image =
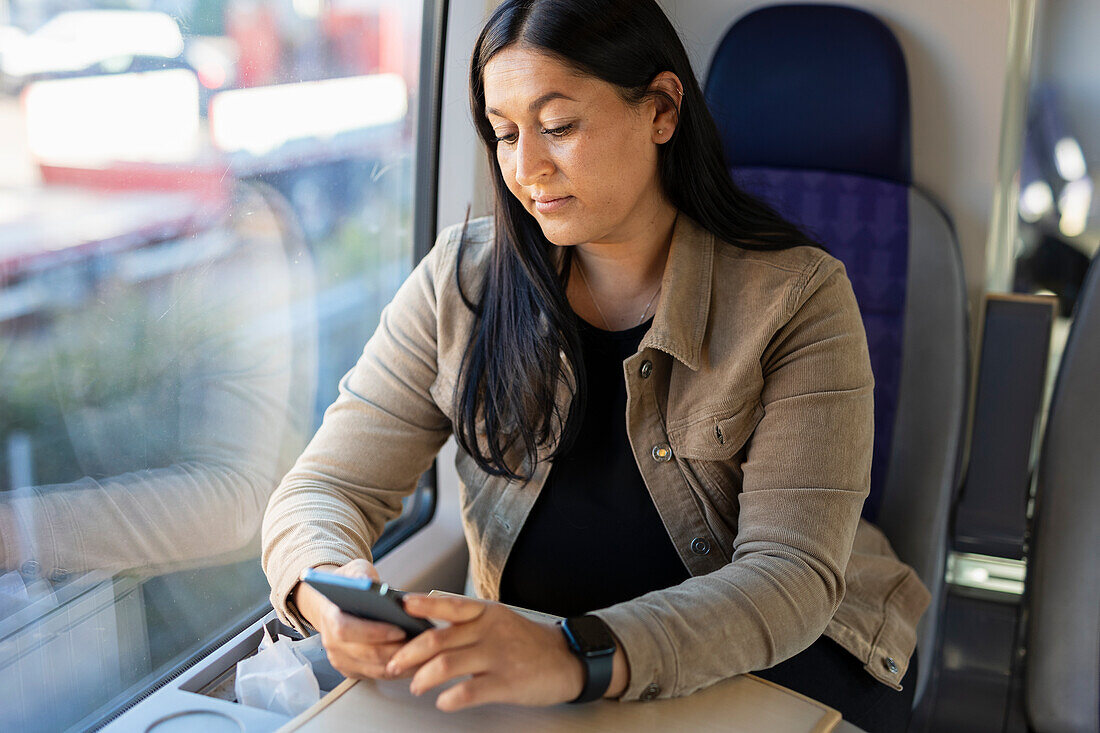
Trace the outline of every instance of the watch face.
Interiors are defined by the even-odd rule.
[[[616,647],[614,638],[605,623],[597,617],[585,615],[568,619],[563,626],[570,638],[575,649],[582,655],[591,656],[613,653]]]

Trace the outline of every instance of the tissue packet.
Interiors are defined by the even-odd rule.
[[[319,683],[307,658],[296,649],[296,645],[313,641],[309,638],[298,643],[282,636],[273,642],[266,626],[258,653],[237,663],[235,685],[237,701],[242,704],[260,708],[292,717],[301,713],[320,700]]]

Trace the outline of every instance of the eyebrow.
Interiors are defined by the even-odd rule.
[[[544,106],[551,101],[558,99],[563,99],[569,101],[577,101],[577,100],[562,93],[556,92],[550,92],[541,96],[532,102],[528,107],[528,113],[536,113]],[[496,109],[491,107],[486,107],[486,113],[501,117],[507,117],[503,113]]]

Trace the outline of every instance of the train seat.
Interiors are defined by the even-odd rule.
[[[1028,623],[1025,677],[1025,700],[1029,724],[1039,733],[1100,731],[1100,589],[1095,561],[1100,555],[1100,534],[1095,526],[1100,515],[1100,431],[1100,380],[1100,256],[1092,263],[1077,300],[1073,321],[1057,377],[1040,458],[1026,599]]]
[[[950,504],[957,485],[965,419],[969,368],[967,302],[961,260],[952,226],[945,212],[912,183],[909,86],[905,60],[894,34],[874,16],[853,8],[817,4],[769,6],[746,14],[732,25],[714,53],[704,90],[723,142],[728,166],[739,185],[799,225],[845,263],[863,316],[875,379],[875,439],[870,492],[863,515],[883,529],[900,558],[914,567],[934,599],[917,632],[921,659],[916,698],[919,702],[934,664],[936,632],[943,600]]]

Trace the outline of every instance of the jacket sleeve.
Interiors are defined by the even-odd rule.
[[[414,270],[381,314],[380,323],[355,366],[340,381],[338,399],[327,409],[321,427],[271,497],[262,525],[262,565],[272,587],[271,600],[280,617],[302,632],[307,627],[288,597],[303,569],[329,563],[341,565],[358,558],[372,558],[370,548],[388,522],[402,512],[402,499],[414,490],[419,476],[425,471],[451,432],[450,423],[430,393],[437,378],[437,287],[449,273],[446,264],[457,245],[461,227],[450,227],[440,235],[433,250]]]
[[[597,612],[619,637],[632,673],[624,699],[680,696],[740,673],[767,668],[803,650],[821,635],[844,595],[844,577],[864,499],[868,493],[873,435],[873,381],[864,330],[854,295],[841,263],[825,255],[804,272],[792,288],[786,319],[761,357],[763,415],[746,447],[737,534],[731,562],[715,571]]]

